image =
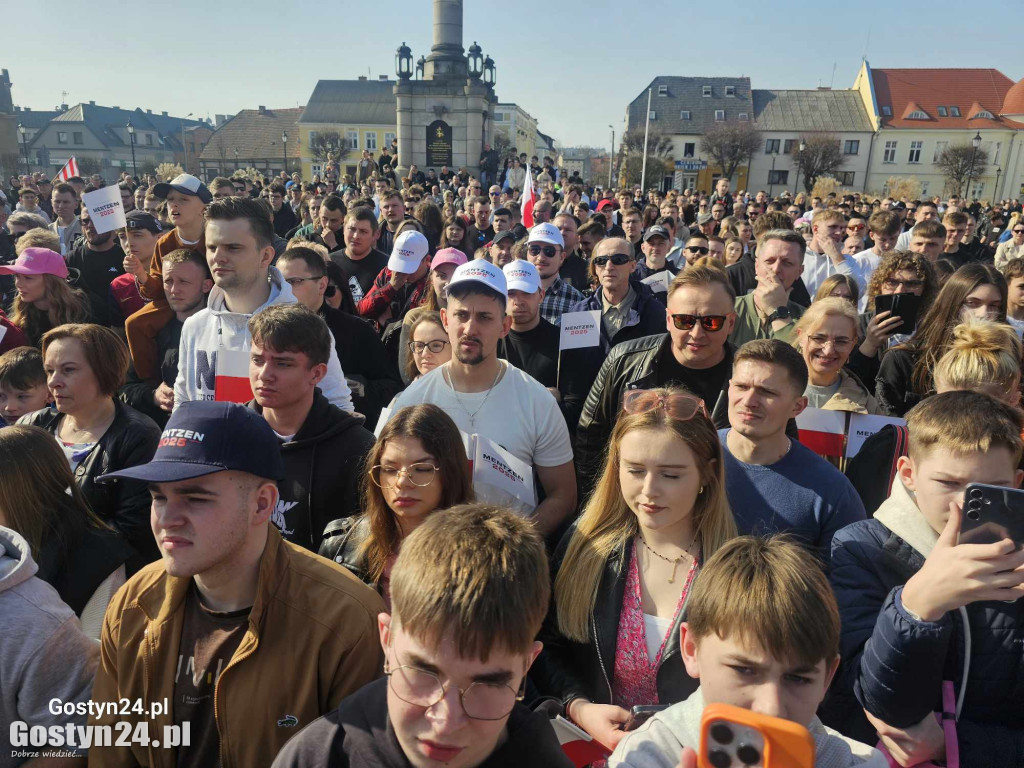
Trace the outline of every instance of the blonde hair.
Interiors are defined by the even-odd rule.
[[[45,311],[37,308],[32,304],[24,301],[16,294],[10,320],[25,332],[33,345],[38,345],[46,328],[72,323],[79,323],[89,319],[89,304],[86,295],[81,291],[73,288],[62,278],[49,274],[44,274],[45,297],[49,304],[49,309]]]
[[[700,414],[686,421],[671,418],[662,407],[644,413],[620,414],[610,438],[604,470],[578,521],[554,585],[558,624],[563,635],[581,642],[586,642],[589,616],[595,601],[606,561],[615,551],[623,549],[638,532],[637,518],[623,498],[619,475],[622,439],[634,429],[670,429],[692,450],[697,460],[704,492],[698,495],[692,511],[693,525],[703,558],[708,558],[728,540],[738,534],[725,491],[723,452],[715,427],[709,419]],[[663,397],[686,392],[676,387],[652,390]]]
[[[726,542],[707,562],[691,592],[686,618],[689,633],[696,641],[713,634],[725,639],[736,636],[746,645],[759,646],[775,659],[812,665],[824,660],[830,664],[839,654],[840,618],[837,603],[821,564],[807,549],[790,536],[757,537],[741,536]]]
[[[860,289],[855,279],[849,275],[837,273],[826,278],[819,287],[812,301],[817,302],[823,299],[831,297],[832,292],[840,285],[845,285],[851,296],[849,300],[852,304],[857,305],[860,297]]]
[[[296,239],[294,238],[289,242],[288,249],[299,247],[307,248],[313,251],[323,258],[326,264],[328,258],[328,249],[323,244],[308,240],[302,239]]]
[[[393,616],[401,628],[423,643],[436,647],[450,633],[458,655],[485,661],[497,648],[515,654],[529,652],[549,607],[550,577],[543,541],[530,521],[504,509],[480,503],[468,503],[432,514],[405,540],[391,574],[390,591]]]
[[[854,341],[859,341],[859,317],[855,305],[846,299],[838,297],[828,297],[814,301],[801,317],[795,325],[796,340],[793,345],[800,348],[800,344],[810,328],[814,327],[829,316],[842,316],[851,321]]]
[[[975,389],[982,385],[994,383],[1009,393],[1017,391],[1020,383],[1022,344],[1015,331],[1008,325],[991,321],[974,320],[957,325],[953,331],[953,337],[949,347],[936,365],[934,376],[937,383],[940,379],[948,389],[965,390]]]
[[[27,247],[37,247],[44,248],[59,253],[61,252],[60,238],[56,233],[46,229],[36,228],[26,232],[16,241],[15,248],[16,255],[20,255]]]
[[[1007,448],[1013,456],[1014,467],[1019,464],[1024,446],[1022,435],[1024,428],[1024,412],[986,394],[972,391],[951,391],[929,396],[909,411],[906,417],[909,437],[909,455],[917,461],[938,446],[954,454],[986,453],[997,447]]]

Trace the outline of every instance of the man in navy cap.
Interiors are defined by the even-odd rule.
[[[149,722],[149,745],[94,747],[89,754],[95,765],[266,765],[292,735],[308,723],[337,706],[340,700],[380,675],[383,655],[375,634],[376,615],[384,609],[380,597],[343,568],[285,541],[269,522],[278,499],[277,481],[285,475],[276,437],[264,419],[244,406],[225,402],[193,401],[182,403],[171,416],[152,462],[103,476],[101,481],[131,478],[148,482],[152,497],[151,524],[162,558],[139,572],[117,594],[108,606],[101,638],[101,662],[92,696],[96,702],[143,701],[147,714],[121,707],[89,719],[96,724]],[[168,734],[167,726],[178,727],[178,744],[156,744]],[[159,714],[148,702],[171,702]]]

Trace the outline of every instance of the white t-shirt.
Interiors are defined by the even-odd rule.
[[[574,458],[566,423],[552,394],[528,374],[506,362],[506,371],[489,396],[487,392],[455,394],[443,376],[448,366],[441,366],[420,377],[395,399],[390,408],[391,415],[408,406],[423,403],[434,403],[448,414],[463,433],[480,435],[503,447],[522,461],[541,467],[561,466]],[[475,412],[475,428],[471,428],[470,415]]]
[[[867,304],[867,293],[866,288],[870,280],[872,275],[879,265],[882,257],[878,255],[871,249],[867,249],[856,254],[853,257],[860,271],[860,277],[859,282],[862,287],[859,303],[859,312],[865,312]]]

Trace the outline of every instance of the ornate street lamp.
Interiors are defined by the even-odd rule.
[[[468,72],[470,77],[476,79],[481,77],[483,70],[483,59],[481,47],[475,42],[468,48]]]
[[[26,174],[31,174],[28,151],[27,134],[27,130],[19,121],[17,129],[22,141],[23,151],[26,169]]]
[[[484,61],[483,66],[483,82],[489,87],[494,87],[496,79],[495,65],[490,56],[487,56]]]
[[[967,180],[966,191],[964,195],[965,199],[969,200],[971,196],[971,190],[970,185],[972,180],[978,148],[979,150],[982,140],[979,130],[971,141],[973,149]]]
[[[287,168],[287,146],[288,136],[286,132],[283,132],[282,134],[283,152],[284,168],[284,172],[287,176],[288,169]]]
[[[416,79],[420,80],[424,77],[425,64],[426,60],[425,56],[421,55],[416,64]]]
[[[135,128],[132,124],[130,117],[126,126],[130,139],[133,167],[133,175],[136,179],[138,177],[134,145],[135,144],[134,139]]]
[[[796,159],[796,175],[794,185],[794,197],[799,194],[800,159],[799,154]],[[804,152],[806,148],[806,143],[802,138],[798,146],[800,154]]]
[[[412,62],[411,49],[403,42],[401,46],[397,49],[396,56],[396,73],[399,78],[403,80],[407,80],[411,78],[412,74]]]

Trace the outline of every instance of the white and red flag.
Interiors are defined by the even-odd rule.
[[[63,182],[67,182],[69,178],[80,176],[79,168],[75,157],[73,155],[62,168],[55,178],[59,178]]]
[[[526,174],[522,193],[521,202],[522,224],[528,229],[534,226],[533,210],[535,202],[535,195],[532,177],[531,167],[527,162],[526,169]]]

